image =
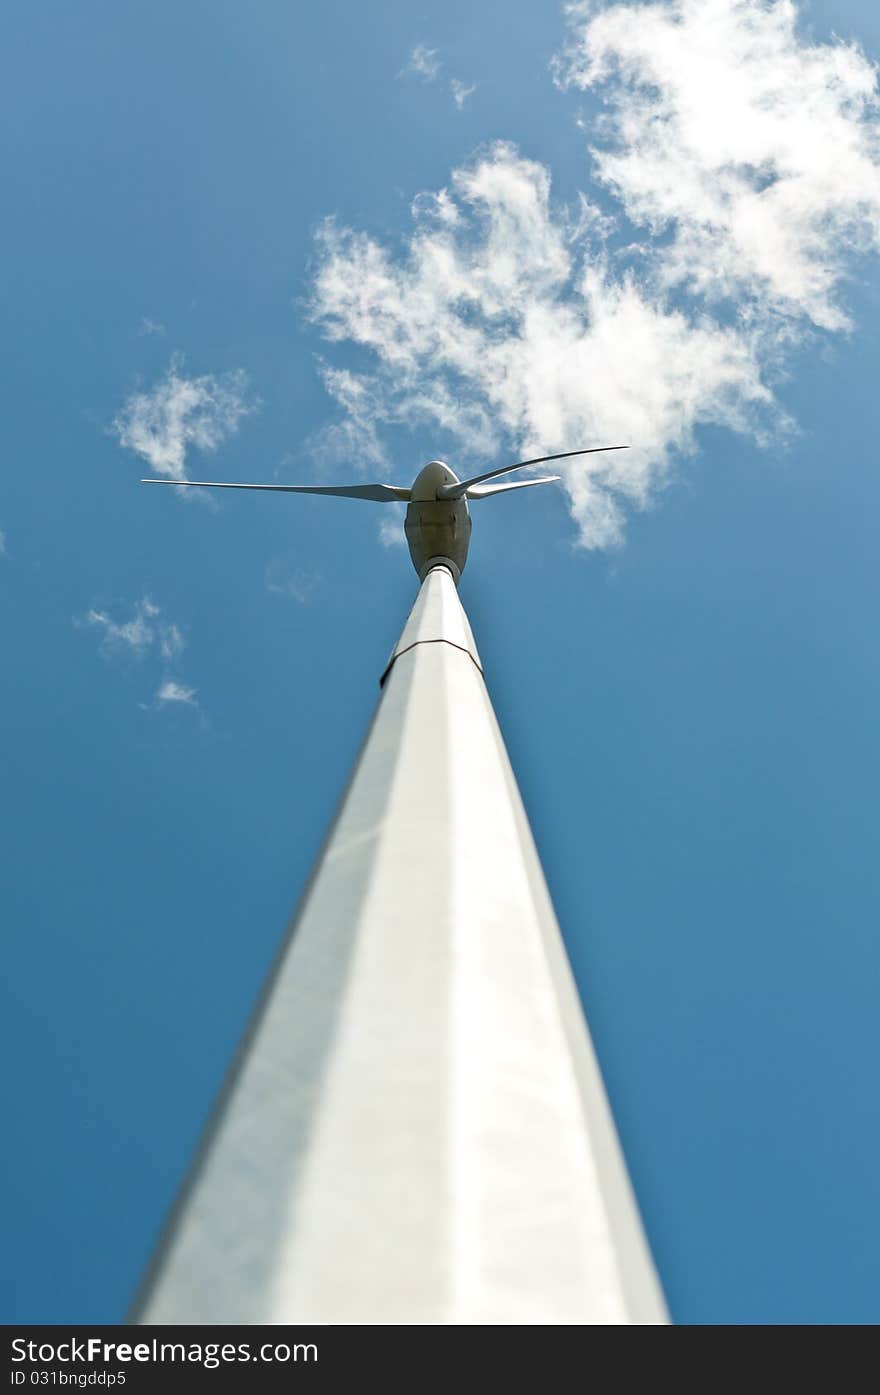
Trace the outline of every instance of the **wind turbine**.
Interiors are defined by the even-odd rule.
[[[412,485],[290,486],[156,480],[194,487],[254,488],[408,504],[405,531],[421,590],[380,680],[382,696],[352,776],[137,1299],[133,1317],[141,1323],[527,1324],[662,1323],[669,1321],[583,1014],[526,816],[485,683],[480,658],[457,589],[472,532],[467,502],[552,479],[489,483],[518,469],[592,451],[574,451],[525,461],[461,480],[439,459],[425,464]]]
[[[580,455],[629,448],[625,446],[605,446],[535,458],[505,466],[461,481],[444,461],[432,460],[423,467],[410,488],[383,483],[355,485],[318,486],[212,482],[165,479],[144,479],[140,483],[153,483],[183,487],[245,489],[332,496],[384,503],[407,502],[408,506],[404,528],[412,560],[421,581],[432,565],[444,565],[449,568],[457,585],[466,562],[472,526],[467,503],[510,491],[559,481],[558,475],[494,484],[487,482],[527,467]]]

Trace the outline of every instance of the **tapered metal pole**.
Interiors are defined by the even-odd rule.
[[[450,571],[438,566],[428,573],[386,673],[379,707],[318,864],[144,1288],[136,1316],[141,1322],[512,1323],[663,1323],[667,1315],[534,843],[487,691],[477,650]]]

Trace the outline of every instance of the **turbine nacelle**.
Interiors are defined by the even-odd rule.
[[[412,562],[421,581],[433,565],[444,564],[448,566],[457,585],[466,562],[472,527],[466,496],[456,499],[440,498],[440,490],[462,483],[445,461],[433,460],[424,466],[412,484],[405,520],[404,530]]]
[[[408,502],[404,530],[413,564],[421,580],[435,564],[448,567],[457,585],[466,562],[472,525],[467,502],[514,490],[555,482],[559,475],[493,484],[486,482],[528,466],[579,455],[629,448],[625,445],[590,448],[531,459],[506,466],[463,480],[459,479],[445,461],[432,460],[422,468],[410,488],[381,483],[340,486],[309,486],[145,479],[142,483],[157,483],[184,487],[231,488],[324,495],[380,502]]]

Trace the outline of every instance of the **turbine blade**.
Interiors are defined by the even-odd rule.
[[[501,493],[549,483],[558,481],[561,477],[557,476],[550,476],[515,482],[504,482],[497,484],[478,485],[472,486],[467,490],[466,498],[475,500]]]
[[[574,456],[611,450],[628,449],[629,445],[590,448],[540,457],[527,460],[493,470],[451,485],[441,486],[437,491],[437,499],[455,499],[463,497],[471,487],[490,479],[528,466]]]
[[[146,478],[141,483],[155,483],[185,487],[228,488],[300,493],[352,498],[381,502],[409,501],[411,489],[381,483],[345,486],[308,486],[215,482]]]

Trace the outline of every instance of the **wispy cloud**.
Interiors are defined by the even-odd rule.
[[[424,43],[419,43],[413,48],[405,65],[398,73],[397,77],[415,76],[428,83],[436,82],[443,65],[437,50]],[[469,85],[456,78],[451,78],[448,86],[457,109],[461,110],[467,100],[477,88],[475,84]]]
[[[187,455],[190,448],[210,454],[238,430],[243,417],[256,410],[259,404],[250,393],[246,374],[239,370],[220,375],[185,376],[183,357],[175,354],[164,377],[148,392],[137,391],[131,394],[114,420],[111,429],[122,446],[135,452],[157,473],[175,480],[187,479]]]
[[[141,320],[138,332],[139,336],[146,337],[153,336],[164,337],[166,332],[165,327],[162,323],[149,317],[144,316]]]
[[[386,547],[404,546],[406,542],[404,530],[404,523],[406,507],[402,502],[384,506],[379,525],[379,539],[382,545]]]
[[[159,652],[164,660],[169,661],[177,657],[182,651],[184,647],[184,640],[177,625],[169,623],[163,623],[159,625],[158,634]]]
[[[161,666],[163,671],[156,698],[158,704],[175,701],[196,705],[195,690],[182,684],[169,671],[184,649],[185,641],[180,628],[163,616],[160,608],[148,595],[144,595],[131,609],[127,616],[123,613],[115,617],[106,609],[92,608],[73,622],[78,626],[93,629],[99,636],[100,649],[105,658],[115,660],[151,661],[152,667]]]
[[[160,685],[156,694],[156,701],[159,706],[171,703],[180,703],[192,706],[197,706],[196,693],[195,689],[181,684],[174,679],[166,679]]]
[[[344,459],[350,461],[358,469],[371,465],[376,470],[384,470],[387,456],[381,442],[375,408],[370,398],[370,384],[368,378],[345,369],[339,369],[320,361],[318,368],[324,387],[340,409],[341,414],[338,420],[313,435],[307,443],[309,454],[320,462],[329,460]]]
[[[419,43],[412,50],[407,61],[397,76],[414,75],[429,83],[436,80],[442,66],[437,50],[424,43]]]
[[[329,222],[320,231],[310,313],[330,341],[349,341],[371,352],[373,367],[358,372],[326,368],[328,384],[351,422],[380,449],[384,427],[406,425],[467,451],[467,463],[511,449],[526,455],[632,440],[634,450],[562,464],[561,472],[581,543],[591,548],[621,541],[626,503],[643,507],[663,483],[675,456],[692,451],[700,424],[716,423],[766,442],[791,426],[772,389],[789,350],[811,334],[847,326],[839,291],[854,254],[878,242],[878,118],[873,69],[857,48],[839,43],[811,44],[799,37],[790,0],[663,0],[646,5],[579,5],[569,9],[570,41],[556,68],[558,82],[600,90],[609,107],[591,155],[601,189],[641,231],[637,241],[585,196],[574,209],[553,203],[550,170],[500,141],[454,172],[447,187],[414,200],[414,225],[401,251],[392,251],[370,235]]]
[[[289,559],[279,557],[271,560],[267,566],[265,576],[266,589],[271,594],[281,596],[304,605],[310,600],[318,582],[318,578],[315,574],[306,572],[294,565]]]
[[[456,107],[460,110],[463,108],[466,101],[476,90],[476,84],[468,85],[458,79],[453,78],[450,83],[450,88]]]
[[[591,151],[598,179],[619,199],[629,219],[653,233],[671,232],[672,238],[657,261],[663,280],[711,300],[731,299],[762,314],[774,312],[837,331],[850,323],[838,295],[851,255],[877,245],[880,238],[880,147],[876,70],[857,46],[838,41],[816,45],[798,37],[798,7],[789,0],[664,0],[646,5],[611,4],[598,13],[591,4],[570,7],[571,42],[555,67],[560,82],[602,93],[610,113]]]
[[[753,336],[668,307],[658,292],[630,271],[620,278],[598,248],[585,249],[586,235],[566,210],[552,210],[549,171],[500,143],[475,163],[454,172],[451,195],[457,216],[437,218],[429,201],[422,201],[406,251],[397,259],[367,235],[329,224],[321,232],[311,311],[330,339],[349,339],[373,351],[377,367],[358,377],[364,424],[376,435],[384,425],[401,421],[459,444],[469,463],[494,455],[506,440],[525,455],[635,439],[640,447],[624,456],[591,456],[584,467],[564,471],[573,513],[586,546],[617,542],[621,530],[620,497],[643,503],[664,472],[670,447],[688,448],[697,421],[722,421],[745,430],[771,405],[771,392],[762,384]]]
[[[145,595],[134,607],[129,618],[114,620],[106,610],[90,609],[83,618],[83,623],[97,630],[100,634],[102,647],[107,654],[120,653],[140,657],[153,647],[162,644],[162,636],[166,627],[160,619],[160,609]]]

